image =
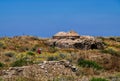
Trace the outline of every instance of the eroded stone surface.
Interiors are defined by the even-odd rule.
[[[72,39],[73,38],[68,38],[56,39],[58,38],[54,39],[51,39],[47,41],[47,44],[51,46],[54,46],[62,48],[71,48],[84,49],[103,49],[104,47],[104,45],[102,41],[97,39],[97,38],[90,36],[80,36],[80,38]]]
[[[11,78],[21,76],[23,76],[27,78],[35,78],[37,80],[41,80],[42,77],[44,79],[45,78],[49,79],[50,76],[51,80],[55,77],[62,76],[73,76],[75,77],[76,75],[77,67],[71,64],[70,62],[66,61],[45,61],[43,62],[42,63],[29,66],[15,67],[11,67],[7,70],[3,70],[2,73],[2,77],[7,78]]]

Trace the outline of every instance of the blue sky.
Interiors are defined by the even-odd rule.
[[[23,35],[23,34],[27,35],[31,35],[43,37],[51,37],[51,36],[59,31],[65,31],[74,30],[80,34],[80,35],[84,35],[103,36],[120,36],[120,0],[0,0],[0,36],[10,36]]]

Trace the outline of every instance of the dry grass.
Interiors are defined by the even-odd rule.
[[[29,36],[21,36],[19,37],[7,38],[9,37],[0,38],[0,62],[4,63],[7,68],[11,66],[11,63],[15,62],[18,59],[23,58],[23,57],[28,59],[29,60],[34,62],[32,63],[39,63],[45,60],[47,60],[52,57],[52,58],[57,57],[56,59],[51,59],[54,60],[67,60],[71,62],[73,64],[77,66],[77,62],[79,58],[83,58],[83,59],[91,61],[95,61],[95,62],[100,65],[105,69],[102,72],[102,73],[97,70],[95,70],[91,68],[87,68],[79,67],[81,73],[77,73],[81,75],[82,74],[88,76],[88,75],[99,76],[104,76],[107,71],[108,75],[113,73],[115,72],[119,72],[120,70],[120,57],[119,57],[114,54],[120,54],[120,42],[113,38],[106,38],[102,39],[105,44],[106,45],[104,50],[87,50],[71,49],[73,48],[68,49],[52,48],[45,44],[48,39],[42,39],[37,37]],[[42,48],[42,54],[39,54],[36,52],[38,48]],[[112,48],[112,52],[109,50],[107,49]],[[107,52],[102,52],[100,51],[104,51],[107,50]],[[55,77],[55,79],[60,79],[56,77]],[[33,55],[30,55],[32,54],[33,52]],[[31,54],[30,53],[31,51]]]

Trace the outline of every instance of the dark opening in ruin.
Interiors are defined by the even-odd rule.
[[[74,46],[75,48],[80,49],[84,49],[85,48],[83,44],[81,43],[75,43]]]
[[[91,49],[98,49],[97,46],[98,45],[92,44],[91,47]]]
[[[56,46],[56,42],[53,42],[53,46],[55,47]]]

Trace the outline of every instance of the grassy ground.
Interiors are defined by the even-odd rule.
[[[35,64],[39,63],[46,60],[51,61],[55,61],[66,60],[70,62],[74,65],[78,66],[85,76],[95,76],[99,77],[104,76],[104,77],[111,76],[116,76],[120,77],[119,75],[120,69],[120,44],[119,37],[111,37],[107,38],[99,37],[99,39],[103,40],[104,45],[105,43],[105,48],[102,50],[95,49],[93,50],[87,50],[71,49],[62,49],[54,47],[51,47],[46,44],[46,41],[49,39],[44,39],[36,37],[30,36],[19,36],[21,37],[16,37],[10,38],[8,37],[0,38],[0,68],[1,70],[6,69],[12,66],[21,66]],[[42,54],[38,54],[37,51],[38,48],[42,48]],[[99,71],[99,70],[95,68],[98,68],[98,66],[102,68],[103,69]],[[94,79],[90,81],[96,81],[98,80]],[[102,81],[108,81],[106,80],[99,80]],[[16,80],[19,81],[23,81],[21,80]],[[60,81],[58,80],[53,80],[56,81]],[[78,74],[79,76],[79,71]],[[26,79],[25,81],[27,81]],[[81,62],[78,62],[79,61]]]

